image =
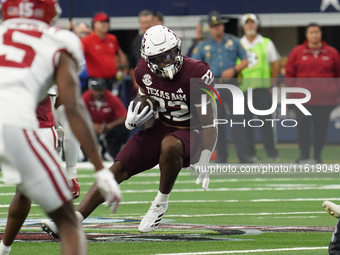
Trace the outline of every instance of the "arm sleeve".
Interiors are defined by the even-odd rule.
[[[141,89],[145,91],[146,90],[146,86],[145,85],[142,81],[142,79],[141,72],[139,71],[141,68],[141,63],[139,63],[145,60],[141,59],[140,59],[137,64],[137,66],[135,70],[135,75],[136,83],[137,83],[139,87],[138,88],[138,92],[142,92],[144,94],[141,90]]]
[[[234,41],[236,46],[237,51],[237,55],[241,60],[248,59],[248,57],[246,51],[242,45],[241,44],[239,40],[236,40]]]
[[[214,87],[214,76],[210,69],[209,65],[203,62],[197,67],[194,78],[195,77],[197,81],[193,83],[191,87],[192,97],[192,104],[193,104],[197,106],[201,104],[201,94],[207,94],[200,88],[203,88],[207,90],[212,90],[208,87]],[[203,85],[205,84],[209,86],[207,86]],[[210,100],[208,97],[208,101]]]
[[[273,42],[271,41],[269,41],[267,49],[268,62],[269,64],[279,60],[281,57],[276,48]]]
[[[140,59],[137,63],[134,74],[135,76],[136,83],[140,86],[141,86],[142,82],[141,83],[142,78],[139,71],[140,68],[138,68],[138,63],[142,60]]]
[[[336,50],[335,49],[334,56],[334,60],[335,76],[336,78],[340,78],[340,59],[339,52]]]
[[[289,55],[288,60],[286,64],[286,73],[285,77],[288,78],[296,78],[296,68],[295,64],[296,58],[296,49],[293,49],[291,53]]]
[[[80,67],[80,66],[83,61],[84,57],[83,56],[83,46],[79,38],[72,32],[63,29],[59,29],[55,27],[50,27],[47,32],[50,37],[54,39],[55,43],[59,44],[58,45],[59,50],[63,50],[67,52],[76,62],[78,66],[78,72]],[[56,58],[57,62],[55,62],[56,65],[59,61],[59,58]]]

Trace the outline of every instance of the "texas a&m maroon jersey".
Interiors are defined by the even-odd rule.
[[[194,96],[194,93],[190,93],[190,78],[201,78],[203,83],[207,81],[211,85],[214,78],[209,66],[207,63],[189,58],[184,56],[183,59],[183,65],[179,72],[174,77],[172,80],[162,78],[152,72],[149,68],[147,63],[144,59],[140,59],[137,65],[135,73],[137,83],[141,88],[145,90],[147,95],[151,96],[155,101],[157,106],[160,119],[170,125],[177,126],[190,126],[190,119],[197,114],[193,104],[198,104],[201,100],[199,96]],[[191,123],[192,125],[199,124],[197,123]]]

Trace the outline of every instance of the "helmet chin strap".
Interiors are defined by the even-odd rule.
[[[174,75],[174,68],[175,70],[173,63],[172,65],[164,67],[163,68],[164,72],[170,80],[172,80]]]

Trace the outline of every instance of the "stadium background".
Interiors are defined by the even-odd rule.
[[[235,33],[240,32],[234,19],[238,18],[245,13],[257,13],[261,21],[261,33],[274,41],[278,50],[282,56],[286,56],[294,46],[303,41],[304,35],[303,27],[312,22],[317,22],[324,27],[324,37],[329,44],[340,50],[340,36],[335,36],[340,34],[340,21],[339,17],[340,5],[335,5],[333,0],[301,0],[297,1],[291,0],[281,1],[261,0],[233,0],[225,1],[215,0],[207,1],[183,0],[163,1],[147,0],[137,2],[133,0],[117,1],[112,1],[100,0],[96,1],[86,0],[73,0],[73,15],[76,21],[85,21],[90,24],[90,19],[95,10],[102,10],[108,13],[111,18],[111,28],[116,32],[120,32],[118,36],[123,48],[129,44],[128,42],[138,30],[138,12],[146,8],[152,11],[161,11],[165,16],[165,24],[173,29],[184,40],[184,52],[190,45],[192,40],[195,36],[195,28],[200,19],[208,14],[210,11],[217,10],[232,19],[232,24],[227,26],[228,32]],[[69,14],[69,0],[59,1],[63,11],[62,17],[67,18]],[[65,24],[66,19],[61,19],[59,24]],[[323,3],[327,7],[324,11],[322,7]],[[327,4],[333,2],[333,5]]]
[[[165,25],[171,28],[182,40],[182,49],[185,54],[195,38],[195,29],[199,21],[207,16],[210,11],[217,10],[229,18],[230,22],[226,24],[226,32],[239,36],[243,35],[237,19],[245,13],[256,13],[260,20],[260,33],[272,40],[281,56],[287,56],[294,47],[304,41],[305,26],[315,21],[323,27],[323,37],[327,43],[340,51],[340,5],[338,0],[298,0],[277,1],[265,0],[261,1],[245,0],[237,0],[221,1],[217,0],[207,1],[182,0],[166,1],[154,1],[150,0],[137,2],[132,0],[120,1],[109,1],[73,0],[73,7],[70,11],[70,1],[59,0],[63,13],[61,18],[57,23],[62,26],[66,26],[67,17],[71,14],[75,23],[80,22],[91,24],[91,18],[94,12],[103,10],[111,17],[110,22],[111,33],[115,34],[118,38],[122,49],[125,53],[129,52],[131,43],[139,28],[138,21],[138,12],[146,8],[152,11],[161,11],[164,15]],[[336,109],[332,114],[327,136],[326,143],[331,144],[340,144],[340,110]],[[295,142],[297,138],[296,129],[282,129],[278,126],[277,135],[278,142]],[[256,129],[255,136],[256,141],[260,141],[260,133]]]
[[[183,254],[264,254],[268,255],[325,254],[336,220],[325,214],[321,205],[322,201],[329,200],[339,204],[340,181],[338,174],[330,176],[304,175],[298,179],[294,176],[273,176],[266,178],[262,175],[246,175],[241,178],[227,178],[212,179],[208,193],[194,183],[196,179],[186,171],[182,171],[170,197],[170,208],[160,228],[150,235],[141,235],[137,230],[138,223],[148,208],[158,189],[159,172],[157,168],[132,178],[121,185],[124,199],[117,214],[110,214],[108,210],[101,206],[92,214],[84,226],[90,240],[89,247],[90,254]],[[195,36],[195,28],[199,20],[213,10],[217,10],[229,17],[231,21],[226,28],[228,32],[241,35],[236,19],[241,15],[249,12],[258,14],[261,21],[261,33],[273,40],[282,56],[287,56],[292,48],[304,40],[304,27],[311,22],[318,22],[324,28],[324,37],[329,44],[340,50],[340,6],[335,0],[288,0],[284,1],[260,0],[160,1],[145,0],[141,1],[129,0],[121,1],[99,0],[73,0],[73,21],[91,23],[91,15],[96,11],[103,10],[110,15],[112,32],[117,35],[124,51],[127,52],[132,39],[138,32],[138,12],[143,9],[162,12],[165,16],[165,24],[173,29],[183,40],[184,53]],[[33,205],[32,210],[10,254],[59,254],[58,243],[40,230],[39,223],[41,219],[46,217],[37,205]],[[340,143],[340,129],[336,128],[337,120],[335,116],[331,123],[324,154],[325,163],[339,163]],[[285,134],[284,142],[291,142],[279,145],[282,163],[294,162],[298,155],[296,136],[278,130],[278,134]],[[12,186],[0,184],[0,238],[4,228],[8,207],[15,190]],[[75,205],[79,203],[94,181],[90,165],[81,163],[78,167],[79,179],[82,190],[80,198],[75,201]],[[64,13],[57,24],[65,26],[69,11],[69,0],[59,0]],[[231,162],[237,163],[236,151],[231,151]],[[266,155],[263,149],[259,148],[259,155]],[[322,4],[328,7],[321,11]]]

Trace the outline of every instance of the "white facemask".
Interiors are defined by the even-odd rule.
[[[163,67],[163,70],[166,76],[171,80],[172,80],[174,76],[175,70],[174,64],[170,65],[165,67]]]

